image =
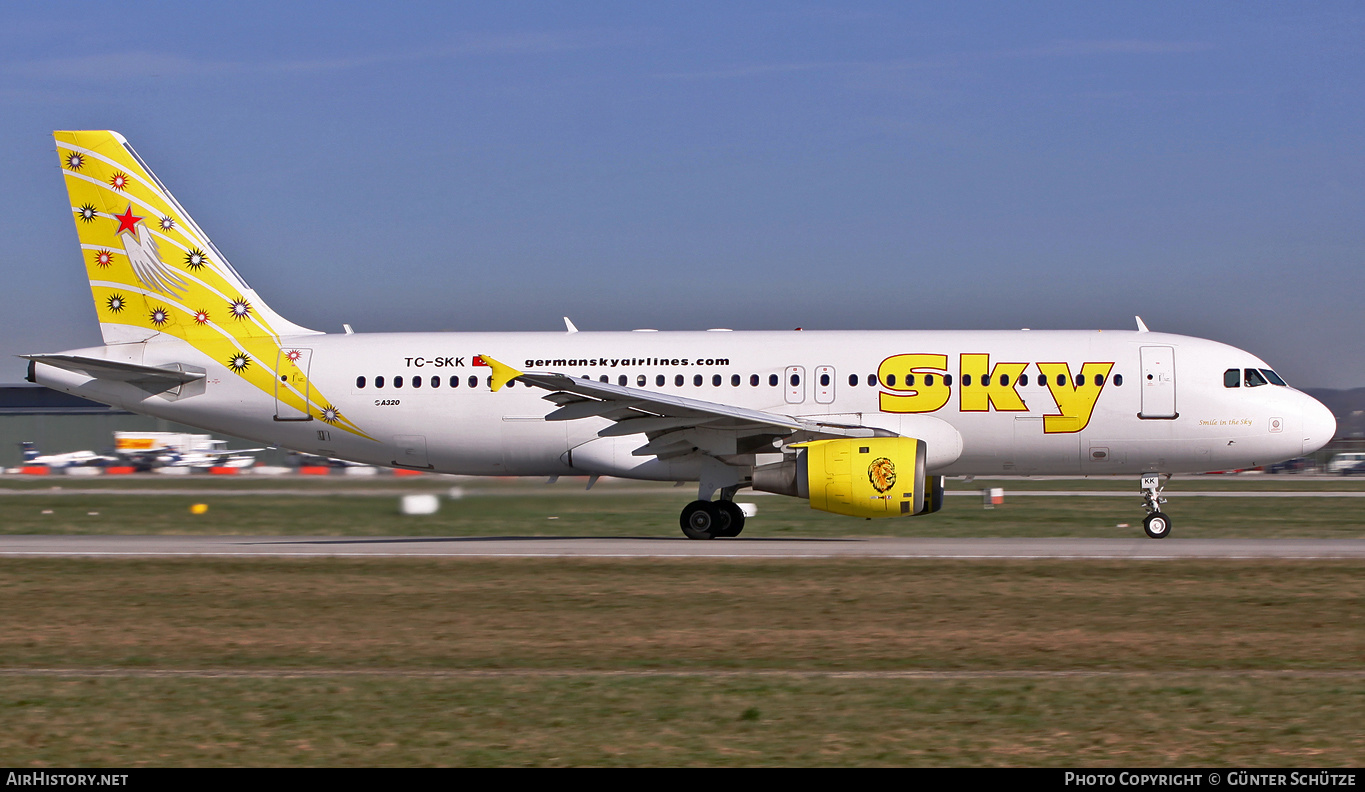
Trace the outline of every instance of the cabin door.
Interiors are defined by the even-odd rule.
[[[1172,419],[1178,417],[1176,409],[1176,388],[1174,362],[1174,348],[1169,346],[1144,346],[1140,348],[1142,372],[1142,408],[1139,417],[1145,419]]]
[[[307,411],[311,396],[309,374],[311,359],[311,349],[286,347],[279,350],[277,361],[275,384],[275,421],[311,421],[314,417]]]

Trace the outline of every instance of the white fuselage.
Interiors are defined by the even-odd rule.
[[[302,349],[312,387],[366,434],[362,437],[317,420],[296,420],[270,396],[174,337],[82,350],[84,355],[154,366],[189,363],[209,372],[199,390],[152,395],[129,384],[90,377],[40,364],[34,373],[41,384],[130,410],[294,450],[367,463],[476,475],[566,475],[596,473],[655,479],[695,479],[687,465],[650,464],[629,454],[645,437],[598,438],[606,418],[544,421],[552,408],[543,390],[515,385],[493,393],[486,383],[490,369],[473,365],[475,356],[488,355],[525,371],[550,371],[788,416],[819,416],[928,439],[931,473],[947,475],[1025,474],[1090,475],[1191,472],[1252,467],[1309,453],[1329,441],[1336,424],[1324,406],[1290,386],[1227,387],[1223,378],[1227,369],[1270,368],[1253,355],[1221,343],[1178,335],[1127,331],[828,331],[708,332],[319,334],[283,340]],[[883,362],[900,355],[944,356],[936,385],[951,374],[946,402],[935,409],[896,413],[883,408],[916,391],[889,387]],[[1000,409],[999,398],[984,408],[963,380],[964,356],[983,356],[991,363],[1016,363],[1010,386],[1019,399],[1013,409]],[[1070,373],[1105,370],[1104,383],[1083,411],[1062,402],[1076,383],[1048,387],[1040,364]],[[1045,420],[1077,412],[1073,426]]]

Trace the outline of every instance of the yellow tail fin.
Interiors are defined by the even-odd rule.
[[[260,300],[181,206],[119,134],[109,131],[56,131],[54,135],[105,343],[122,343],[146,340],[161,332],[184,338],[228,336],[236,338],[275,337],[313,333],[281,318]]]
[[[300,351],[285,345],[281,338],[317,334],[281,318],[256,295],[120,134],[110,131],[55,131],[54,136],[105,344],[135,343],[155,339],[160,334],[182,339],[206,356],[303,414],[359,432],[307,385],[307,372],[296,371]]]

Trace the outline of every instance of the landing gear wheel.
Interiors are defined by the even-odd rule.
[[[728,527],[728,520],[725,526],[721,525],[723,518],[716,504],[710,501],[697,500],[687,505],[681,513],[680,522],[683,533],[690,539],[711,539],[719,535],[718,531],[724,527]]]
[[[740,506],[732,501],[723,500],[714,503],[720,513],[721,523],[720,527],[713,531],[713,535],[720,537],[725,537],[729,538],[738,536],[743,530],[745,522],[745,516]]]
[[[1169,534],[1171,529],[1171,522],[1169,517],[1162,512],[1157,511],[1148,515],[1144,520],[1144,531],[1149,538],[1156,539],[1166,538]]]

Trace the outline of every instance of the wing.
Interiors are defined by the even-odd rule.
[[[895,436],[894,432],[863,426],[825,422],[695,399],[553,373],[520,372],[485,355],[474,360],[493,368],[492,386],[495,391],[512,380],[550,392],[543,398],[559,406],[544,417],[548,422],[598,417],[614,422],[598,431],[599,437],[621,437],[641,434],[641,445],[632,454],[667,459],[698,452],[718,458],[759,453],[775,453],[779,444],[843,437]]]

